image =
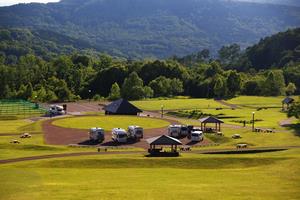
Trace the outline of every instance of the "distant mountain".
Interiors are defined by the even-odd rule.
[[[272,4],[286,5],[291,6],[296,6],[300,7],[300,1],[298,0],[234,0],[232,1],[248,2],[256,3],[260,3],[267,4],[265,3]]]
[[[88,42],[72,38],[52,31],[38,30],[33,30],[17,28],[7,29],[0,28],[0,52],[4,53],[8,58],[9,62],[14,62],[18,58],[27,54],[33,54],[41,57],[47,60],[56,55],[69,54],[73,52],[87,51],[90,48],[92,53],[94,49]]]
[[[91,47],[99,51],[106,52],[113,55],[132,58],[151,57],[165,58],[174,55],[182,56],[206,48],[214,52],[222,46],[227,44],[236,43],[246,47],[256,42],[261,38],[286,29],[300,26],[300,8],[296,6],[291,6],[257,3],[242,2],[222,0],[119,0],[63,0],[59,3],[39,4],[21,4],[13,6],[0,8],[0,28],[25,28],[35,31],[43,30],[45,35],[49,30],[52,36],[56,33],[60,36],[57,40],[58,44],[64,42],[63,37],[72,38],[73,41],[84,41]]]

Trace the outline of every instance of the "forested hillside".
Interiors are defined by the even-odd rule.
[[[101,52],[106,52],[111,55],[130,58],[143,58],[148,57],[165,58],[174,55],[183,56],[204,49],[209,49],[212,55],[216,55],[217,50],[223,46],[235,43],[239,44],[242,48],[246,47],[264,37],[291,27],[296,27],[300,25],[300,7],[291,6],[218,0],[150,0],[63,0],[59,3],[43,4],[23,4],[0,8],[0,28],[28,28],[34,31],[46,33],[50,31],[51,35],[59,34],[56,42],[65,44],[65,38],[84,42],[83,46],[90,46]],[[69,41],[68,44],[78,44]]]
[[[96,98],[105,97],[109,99],[115,99],[122,97],[129,99],[140,99],[154,97],[167,97],[179,95],[186,95],[194,97],[225,98],[232,97],[238,94],[270,96],[300,94],[300,61],[298,52],[300,29],[290,30],[261,40],[261,42],[242,52],[237,44],[221,47],[217,60],[210,56],[209,50],[204,50],[185,57],[173,57],[163,60],[136,60],[114,58],[108,55],[95,52],[91,53],[84,50],[71,53],[67,52],[72,49],[66,49],[66,56],[64,53],[63,44],[57,43],[58,47],[47,54],[47,49],[53,49],[47,46],[49,40],[29,43],[27,46],[22,39],[24,31],[10,30],[1,30],[1,37],[7,37],[1,41],[1,45],[5,44],[7,48],[0,47],[0,98],[21,98],[42,101],[70,101],[82,98]],[[255,56],[261,56],[265,51],[270,53],[270,57],[275,61],[282,60],[282,55],[287,64],[278,67],[274,66],[262,68],[263,64],[250,63],[251,58],[246,55],[253,51]],[[237,63],[242,63],[240,59],[248,60],[247,68],[235,69]],[[20,56],[18,50],[23,48],[28,49],[28,54]],[[259,61],[263,63],[269,62],[269,57],[263,55]],[[39,56],[39,49],[45,50],[45,55]],[[26,32],[26,37],[32,37],[31,32]],[[15,51],[7,51],[7,49],[18,49]]]
[[[88,42],[83,41],[74,39],[64,35],[62,35],[52,31],[38,30],[20,29],[6,29],[0,28],[0,53],[4,53],[7,58],[7,63],[16,63],[18,58],[21,56],[24,56],[28,54],[33,54],[41,57],[46,60],[49,60],[51,57],[63,54],[69,54],[76,51],[80,52],[85,50],[85,52],[89,51],[93,52],[92,47]]]

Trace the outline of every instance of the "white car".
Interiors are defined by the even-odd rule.
[[[198,142],[203,141],[204,137],[203,136],[203,132],[201,131],[192,131],[191,134],[191,141],[194,142]]]
[[[119,143],[126,143],[127,141],[128,136],[127,133],[124,129],[120,128],[116,128],[112,129],[112,140]]]

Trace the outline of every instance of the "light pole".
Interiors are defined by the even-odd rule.
[[[91,100],[91,90],[88,90],[89,94],[89,103]]]
[[[163,118],[164,112],[164,107],[165,106],[161,105],[161,118]]]
[[[255,117],[254,119],[255,115],[255,112],[252,112],[252,132],[254,132],[254,121]]]

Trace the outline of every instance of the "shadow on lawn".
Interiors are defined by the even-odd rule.
[[[296,136],[300,137],[300,123],[296,123],[298,124],[292,124],[284,127],[287,127],[288,129],[293,131]]]

